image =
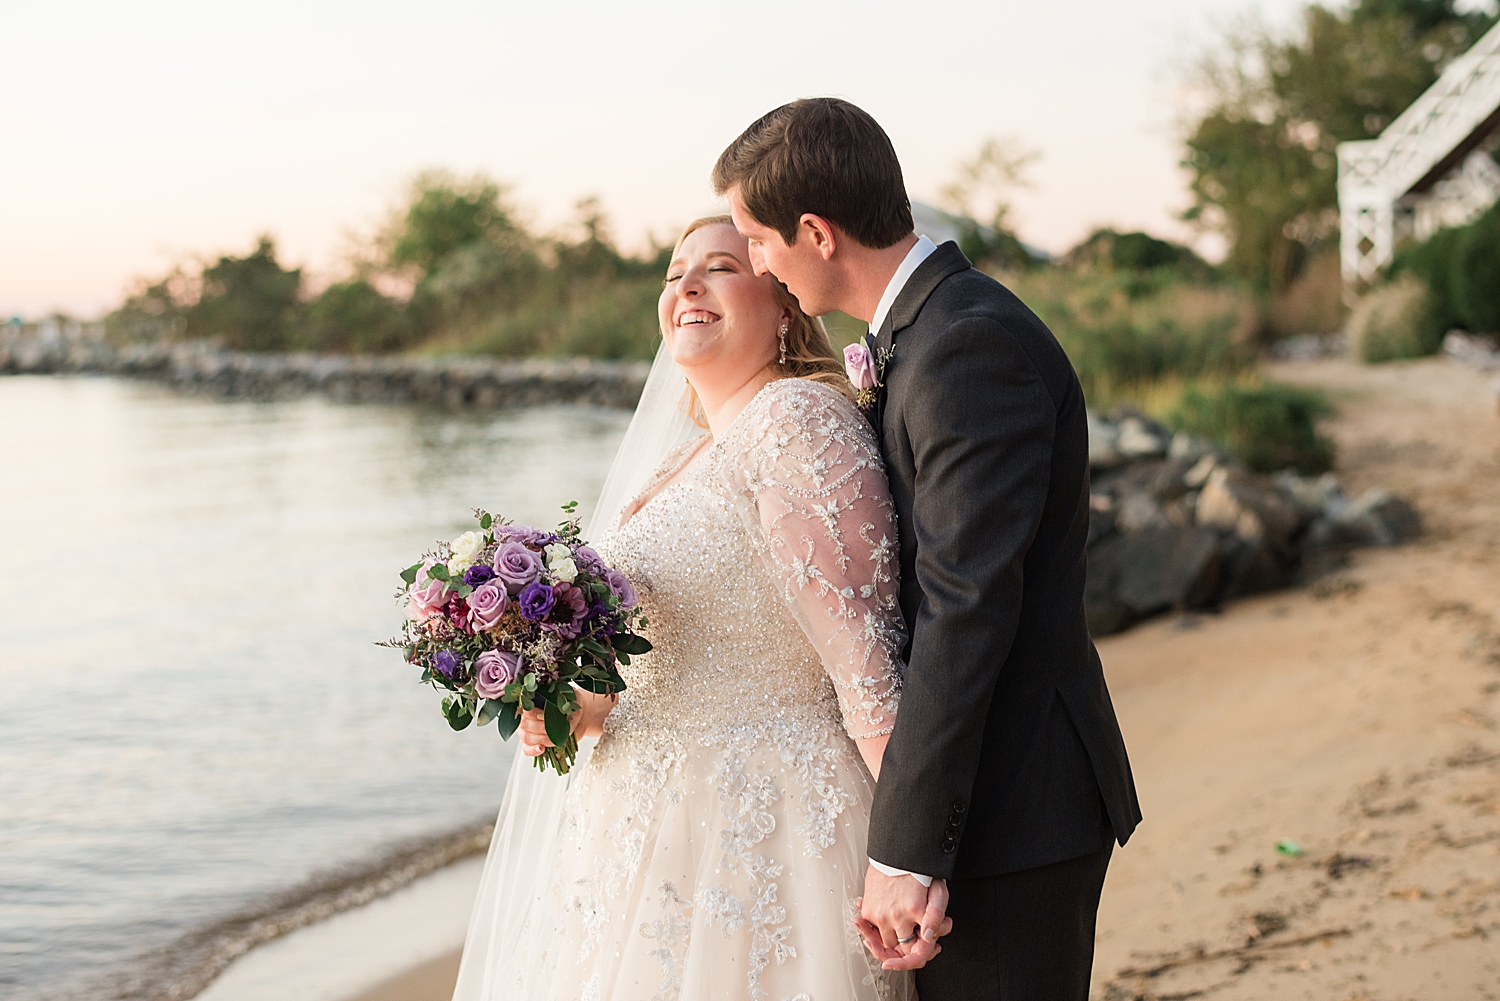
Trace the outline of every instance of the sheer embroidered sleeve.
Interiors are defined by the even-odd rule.
[[[894,510],[874,434],[851,402],[831,388],[798,378],[773,383],[758,395],[726,441],[721,468],[758,549],[792,613],[819,654],[837,692],[848,734],[858,740],[892,731],[900,693],[899,655],[905,639],[897,596],[899,570]]]

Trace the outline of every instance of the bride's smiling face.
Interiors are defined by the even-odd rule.
[[[680,367],[717,378],[751,377],[771,362],[778,352],[779,327],[788,318],[769,276],[756,276],[750,263],[747,240],[730,225],[710,224],[693,231],[681,243],[668,269],[659,305],[659,316],[666,348]]]

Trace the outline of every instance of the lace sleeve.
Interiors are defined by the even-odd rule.
[[[899,655],[905,639],[897,597],[898,573],[895,516],[874,434],[851,402],[832,389],[798,378],[771,383],[756,399],[726,442],[721,468],[755,542],[793,614],[819,654],[837,692],[848,734],[858,740],[892,731],[900,693]]]

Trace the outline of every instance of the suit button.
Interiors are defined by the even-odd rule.
[[[945,853],[952,853],[956,847],[956,842],[950,837],[944,839],[940,846],[942,851]]]
[[[961,815],[965,812],[966,806],[962,801],[955,801],[953,808],[953,813],[956,815]]]

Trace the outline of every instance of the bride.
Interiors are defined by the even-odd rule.
[[[875,437],[851,399],[849,385],[825,332],[773,278],[753,274],[746,242],[724,216],[688,226],[674,251],[659,306],[664,345],[590,528],[603,558],[637,584],[654,650],[621,670],[629,688],[615,700],[588,695],[573,730],[598,742],[566,779],[538,773],[517,756],[471,922],[454,1001],[653,1001],[715,999],[826,1001],[915,997],[909,973],[887,972],[866,952],[852,924],[866,869],[866,835],[873,790],[899,701],[901,633],[893,511]],[[525,754],[534,757],[549,745],[539,717],[521,722]],[[709,432],[680,443],[690,415]]]

